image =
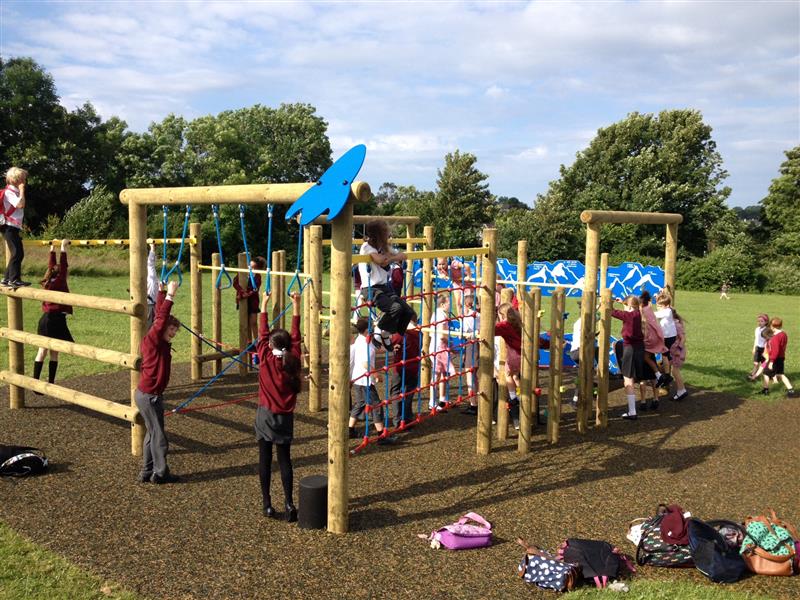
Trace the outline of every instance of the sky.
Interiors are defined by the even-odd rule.
[[[679,108],[699,109],[711,128],[732,188],[729,206],[748,206],[764,198],[787,150],[800,144],[800,1],[455,2],[163,2],[135,1],[53,2],[0,0],[0,53],[4,57],[31,56],[53,76],[63,104],[71,109],[89,100],[103,117],[119,116],[136,132],[174,112],[188,118],[259,104],[310,103],[326,121],[335,159],[355,143],[367,144],[367,160],[359,176],[377,190],[383,181],[432,190],[446,154],[457,149],[474,154],[495,196],[513,196],[531,204],[592,139],[597,131],[634,112],[647,113]]]

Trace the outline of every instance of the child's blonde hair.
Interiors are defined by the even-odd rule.
[[[438,295],[437,300],[437,306],[442,307],[440,306],[449,305],[450,302],[450,298],[448,293],[443,293]]]
[[[19,167],[12,166],[7,170],[6,175],[6,182],[12,185],[16,185],[27,181],[28,173],[26,170]]]

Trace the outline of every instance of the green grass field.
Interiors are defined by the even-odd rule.
[[[689,386],[716,390],[760,402],[784,396],[784,390],[774,385],[770,396],[766,398],[757,393],[761,386],[744,381],[750,370],[755,316],[761,312],[783,317],[789,338],[786,371],[791,380],[800,379],[800,300],[796,297],[769,295],[733,295],[731,301],[719,300],[717,294],[679,291],[676,307],[686,320],[688,357],[683,373]],[[84,572],[45,550],[34,546],[0,523],[0,600],[36,598],[133,598],[133,596]],[[77,308],[68,322],[77,342],[129,352],[129,319],[124,316]],[[710,599],[724,598],[741,599],[759,597],[748,594],[730,592],[723,588],[678,582],[665,586],[663,582],[633,580],[627,599],[689,598]],[[76,293],[122,298],[127,298],[128,279],[124,276],[95,276],[74,274],[70,279],[70,288]],[[111,371],[114,367],[62,354],[60,361],[59,379]],[[238,321],[234,305],[233,290],[223,293],[223,340],[236,344],[238,335]],[[24,329],[34,332],[41,313],[38,303],[24,302]],[[174,345],[176,361],[188,361],[190,334],[182,330]],[[179,292],[174,313],[182,320],[189,321],[188,285]],[[210,305],[208,301],[210,278],[205,276],[204,327],[210,329]],[[578,313],[574,301],[568,300],[567,332]],[[35,348],[26,348],[26,372],[30,374]],[[595,597],[604,592],[580,590],[575,597]],[[7,364],[7,344],[0,346],[0,364]],[[549,299],[545,299],[544,325],[549,323]],[[4,311],[0,316],[0,324],[5,325],[6,315]],[[618,333],[619,325],[615,323],[614,331]]]

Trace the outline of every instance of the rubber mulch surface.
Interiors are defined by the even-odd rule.
[[[797,459],[800,401],[784,399],[766,404],[695,389],[681,404],[662,400],[658,414],[645,413],[634,423],[611,417],[609,429],[580,436],[574,431],[574,412],[565,403],[561,442],[551,447],[538,426],[530,455],[518,455],[513,430],[507,442],[497,442],[488,457],[476,456],[475,420],[455,409],[401,435],[398,445],[370,448],[350,462],[350,534],[337,536],[262,517],[253,426],[255,401],[167,417],[171,470],[183,477],[179,484],[159,486],[136,484],[140,460],[131,456],[128,425],[49,398],[27,394],[28,409],[9,411],[6,388],[0,395],[0,442],[40,446],[51,459],[52,469],[42,477],[0,481],[0,519],[19,533],[105,578],[152,598],[555,598],[524,583],[515,574],[523,550],[513,542],[517,535],[550,549],[567,537],[603,538],[633,554],[625,535],[630,519],[652,515],[658,502],[676,502],[700,517],[741,519],[773,508],[785,519],[800,524],[800,463]],[[433,549],[416,536],[453,521],[466,511],[477,511],[494,523],[497,538],[492,548],[460,552]],[[326,473],[326,412],[310,414],[301,398],[292,451],[296,484],[303,476]],[[126,402],[129,385],[127,372],[66,381],[75,389]],[[754,591],[781,598],[800,598],[800,578],[751,577],[726,589]],[[234,376],[226,377],[193,407],[254,393],[255,378]],[[189,381],[186,365],[175,367],[166,403],[173,407],[199,387]],[[711,585],[698,571],[641,568],[635,578],[694,581]],[[624,399],[619,390],[611,395],[612,415],[618,415]],[[276,465],[272,493],[277,507],[282,498]]]

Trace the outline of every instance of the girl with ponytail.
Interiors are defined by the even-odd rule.
[[[285,499],[285,519],[289,522],[297,521],[297,511],[293,502],[293,470],[290,455],[290,449],[293,438],[293,425],[297,396],[301,389],[300,334],[300,293],[292,294],[293,312],[291,334],[282,328],[270,331],[268,309],[270,293],[265,292],[262,299],[257,350],[259,361],[259,402],[255,422],[256,439],[259,445],[259,473],[262,495],[264,516],[276,518],[276,511],[272,506],[270,494],[272,451],[275,444]]]

